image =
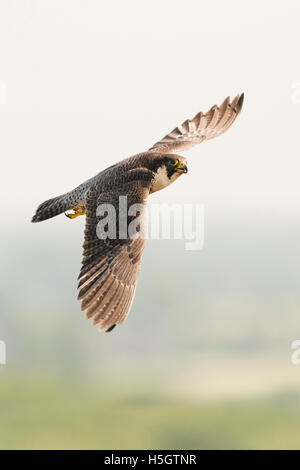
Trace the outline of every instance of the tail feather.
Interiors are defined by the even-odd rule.
[[[35,223],[43,221],[53,217],[62,213],[72,208],[70,205],[70,201],[66,200],[66,195],[62,195],[48,200],[39,205],[31,221]]]

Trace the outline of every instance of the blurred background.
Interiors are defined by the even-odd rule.
[[[300,81],[299,36],[300,5],[296,0],[276,1],[159,1],[27,0],[0,0],[0,90],[1,220],[1,294],[0,339],[6,343],[8,364],[0,366],[0,449],[27,448],[185,449],[300,448],[300,367],[291,363],[291,343],[300,337],[299,212],[300,205],[299,164]],[[186,251],[184,241],[147,240],[135,302],[126,322],[109,334],[101,333],[86,320],[76,299],[76,279],[80,268],[84,217],[69,221],[63,215],[37,225],[29,222],[39,202],[67,191],[109,165],[135,153],[145,150],[179,123],[244,90],[245,96],[244,110],[227,134],[187,152],[189,173],[172,186],[150,197],[150,203],[202,203],[205,208],[205,242],[202,251]]]

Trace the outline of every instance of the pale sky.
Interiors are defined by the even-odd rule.
[[[6,89],[5,102],[0,105],[0,151],[2,162],[2,189],[6,202],[2,211],[9,215],[17,211],[28,219],[40,202],[70,189],[112,163],[146,149],[182,121],[221,102],[226,96],[245,91],[244,109],[232,128],[218,139],[202,144],[188,153],[189,173],[173,186],[153,197],[153,202],[196,201],[206,204],[238,205],[240,209],[277,210],[297,216],[300,204],[300,155],[299,134],[300,110],[299,87],[295,81],[300,80],[299,43],[300,5],[298,1],[184,1],[126,1],[104,2],[98,1],[0,0],[0,78]]]
[[[299,126],[300,120],[299,1],[237,1],[170,0],[156,1],[0,0],[0,136],[1,176],[2,307],[0,331],[19,361],[31,354],[43,362],[48,353],[43,350],[46,336],[49,340],[49,354],[54,362],[52,340],[62,345],[63,357],[85,354],[87,363],[112,355],[121,363],[126,351],[160,351],[162,347],[181,354],[180,344],[214,344],[220,338],[282,338],[285,352],[282,357],[289,368],[290,344],[297,336],[299,309],[299,260],[300,157]],[[76,299],[76,280],[80,267],[84,217],[71,221],[63,216],[38,224],[31,224],[30,220],[38,204],[49,198],[66,192],[113,163],[148,148],[183,121],[240,92],[245,92],[244,107],[241,114],[226,134],[196,147],[187,154],[189,171],[173,185],[149,198],[150,202],[203,203],[205,210],[205,242],[203,251],[192,253],[163,241],[147,241],[137,295],[130,318],[121,333],[100,341],[97,331],[87,323]],[[169,290],[183,295],[170,295]]]

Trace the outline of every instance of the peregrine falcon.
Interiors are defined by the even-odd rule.
[[[149,194],[162,189],[172,183],[187,171],[186,159],[174,152],[181,151],[222,134],[232,125],[242,108],[244,95],[236,95],[232,102],[228,96],[219,107],[215,105],[206,113],[199,112],[192,120],[187,120],[152,146],[148,151],[135,155],[111,166],[67,193],[48,200],[39,205],[31,222],[40,222],[62,213],[66,214],[68,218],[73,219],[81,215],[86,215],[84,236],[82,265],[78,280],[79,298],[81,302],[81,309],[86,312],[86,316],[93,319],[93,324],[98,324],[100,330],[111,331],[117,325],[124,321],[130,309],[135,293],[140,264],[145,242],[144,237],[120,236],[117,229],[115,238],[98,237],[97,226],[101,218],[97,209],[103,204],[112,204],[117,214],[116,221],[120,220],[119,196],[127,196],[128,206],[135,204],[146,205]],[[130,224],[133,218],[126,213],[126,225]]]

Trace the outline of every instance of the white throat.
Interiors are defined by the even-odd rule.
[[[175,172],[171,177],[171,178],[168,177],[167,170],[165,166],[161,166],[157,171],[151,187],[150,192],[151,193],[158,191],[164,188],[172,183],[180,176],[180,172]]]

